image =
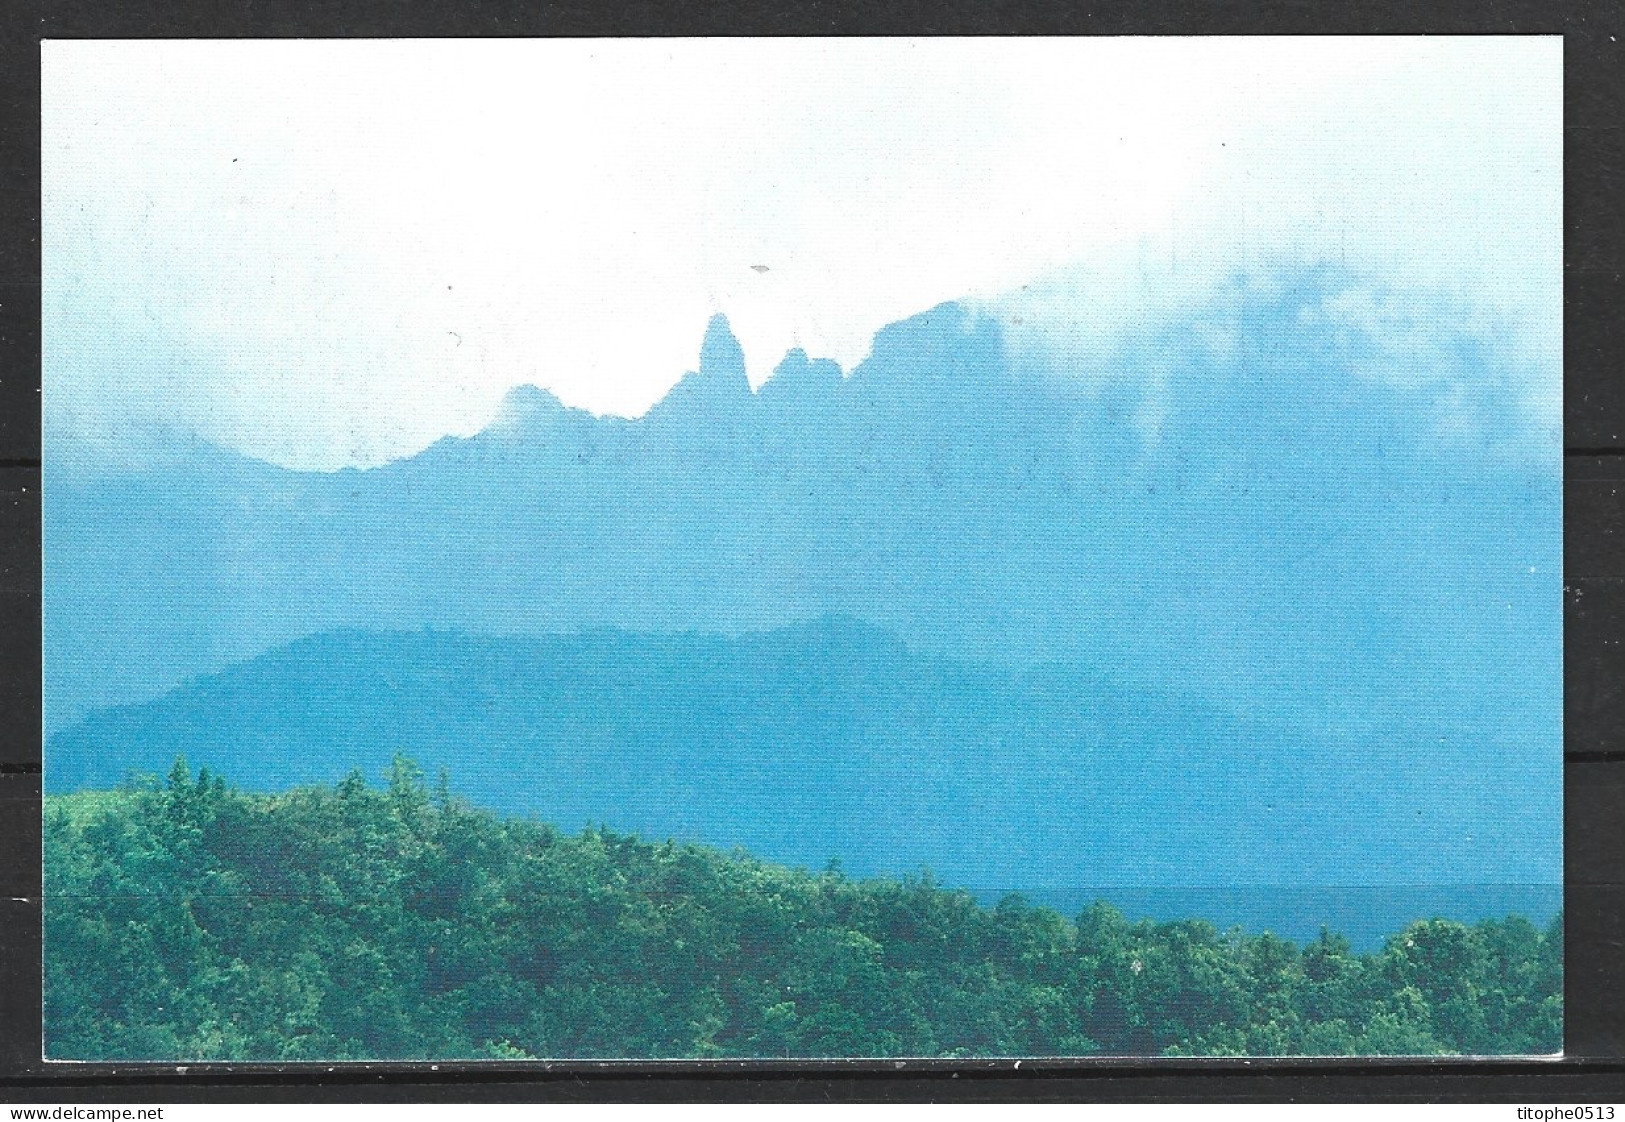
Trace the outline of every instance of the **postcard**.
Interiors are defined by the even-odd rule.
[[[1562,1050],[1561,592],[1562,41],[1555,37],[48,41],[43,44],[45,1058],[66,1062],[1552,1055]]]

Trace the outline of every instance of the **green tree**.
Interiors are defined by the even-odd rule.
[[[654,843],[598,827],[570,837],[543,823],[486,814],[453,797],[445,780],[431,795],[416,764],[398,756],[377,791],[354,772],[335,786],[250,796],[178,758],[166,781],[47,798],[44,817],[46,1045],[52,1057],[173,1061],[540,1057],[1551,1052],[1561,1046],[1562,918],[1543,931],[1516,917],[1470,926],[1439,919],[1416,922],[1368,956],[1328,931],[1302,949],[1268,934],[1221,933],[1205,922],[1132,923],[1106,902],[1089,906],[1073,921],[1012,895],[990,909],[929,877],[851,881],[836,867],[812,874],[690,844]]]

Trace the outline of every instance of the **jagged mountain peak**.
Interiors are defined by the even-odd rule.
[[[796,347],[787,352],[768,380],[761,388],[761,393],[769,396],[813,390],[831,390],[842,382],[843,376],[840,366],[832,360],[810,358],[802,348]]]
[[[746,371],[743,352],[724,314],[718,313],[709,320],[701,345],[698,370],[686,373],[649,414],[656,417],[685,413],[697,405],[705,413],[726,412],[730,403],[748,401],[753,395]]]
[[[721,313],[714,314],[708,323],[700,351],[699,375],[710,382],[719,383],[748,391],[749,387],[742,348],[733,333],[727,317]]]

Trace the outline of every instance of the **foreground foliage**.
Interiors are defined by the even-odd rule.
[[[1302,948],[1268,934],[1222,933],[1206,922],[1130,923],[1108,904],[1091,905],[1075,921],[1012,896],[991,910],[926,879],[853,881],[834,870],[812,874],[693,845],[646,842],[598,828],[573,837],[534,821],[500,818],[427,788],[412,763],[398,758],[387,790],[370,790],[359,777],[275,796],[241,794],[179,762],[166,783],[46,799],[45,1035],[51,1058],[273,1060],[500,1057],[638,1057],[922,1055],[1551,1053],[1561,1048],[1561,921],[1543,932],[1519,917],[1470,925],[1421,920],[1364,956],[1330,933]]]

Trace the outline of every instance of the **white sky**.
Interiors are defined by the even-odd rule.
[[[278,463],[320,468],[377,463],[485,425],[508,387],[533,381],[592,411],[639,415],[694,363],[708,315],[727,312],[758,384],[792,345],[852,367],[877,328],[950,298],[997,298],[1038,277],[1083,269],[1094,279],[1029,312],[1060,336],[1079,318],[1120,319],[1145,301],[1171,309],[1231,270],[1298,258],[1339,260],[1399,289],[1440,290],[1506,319],[1554,403],[1561,278],[1561,41],[1555,38],[814,40],[48,42],[43,46],[47,433],[115,444],[148,422],[170,422]]]

